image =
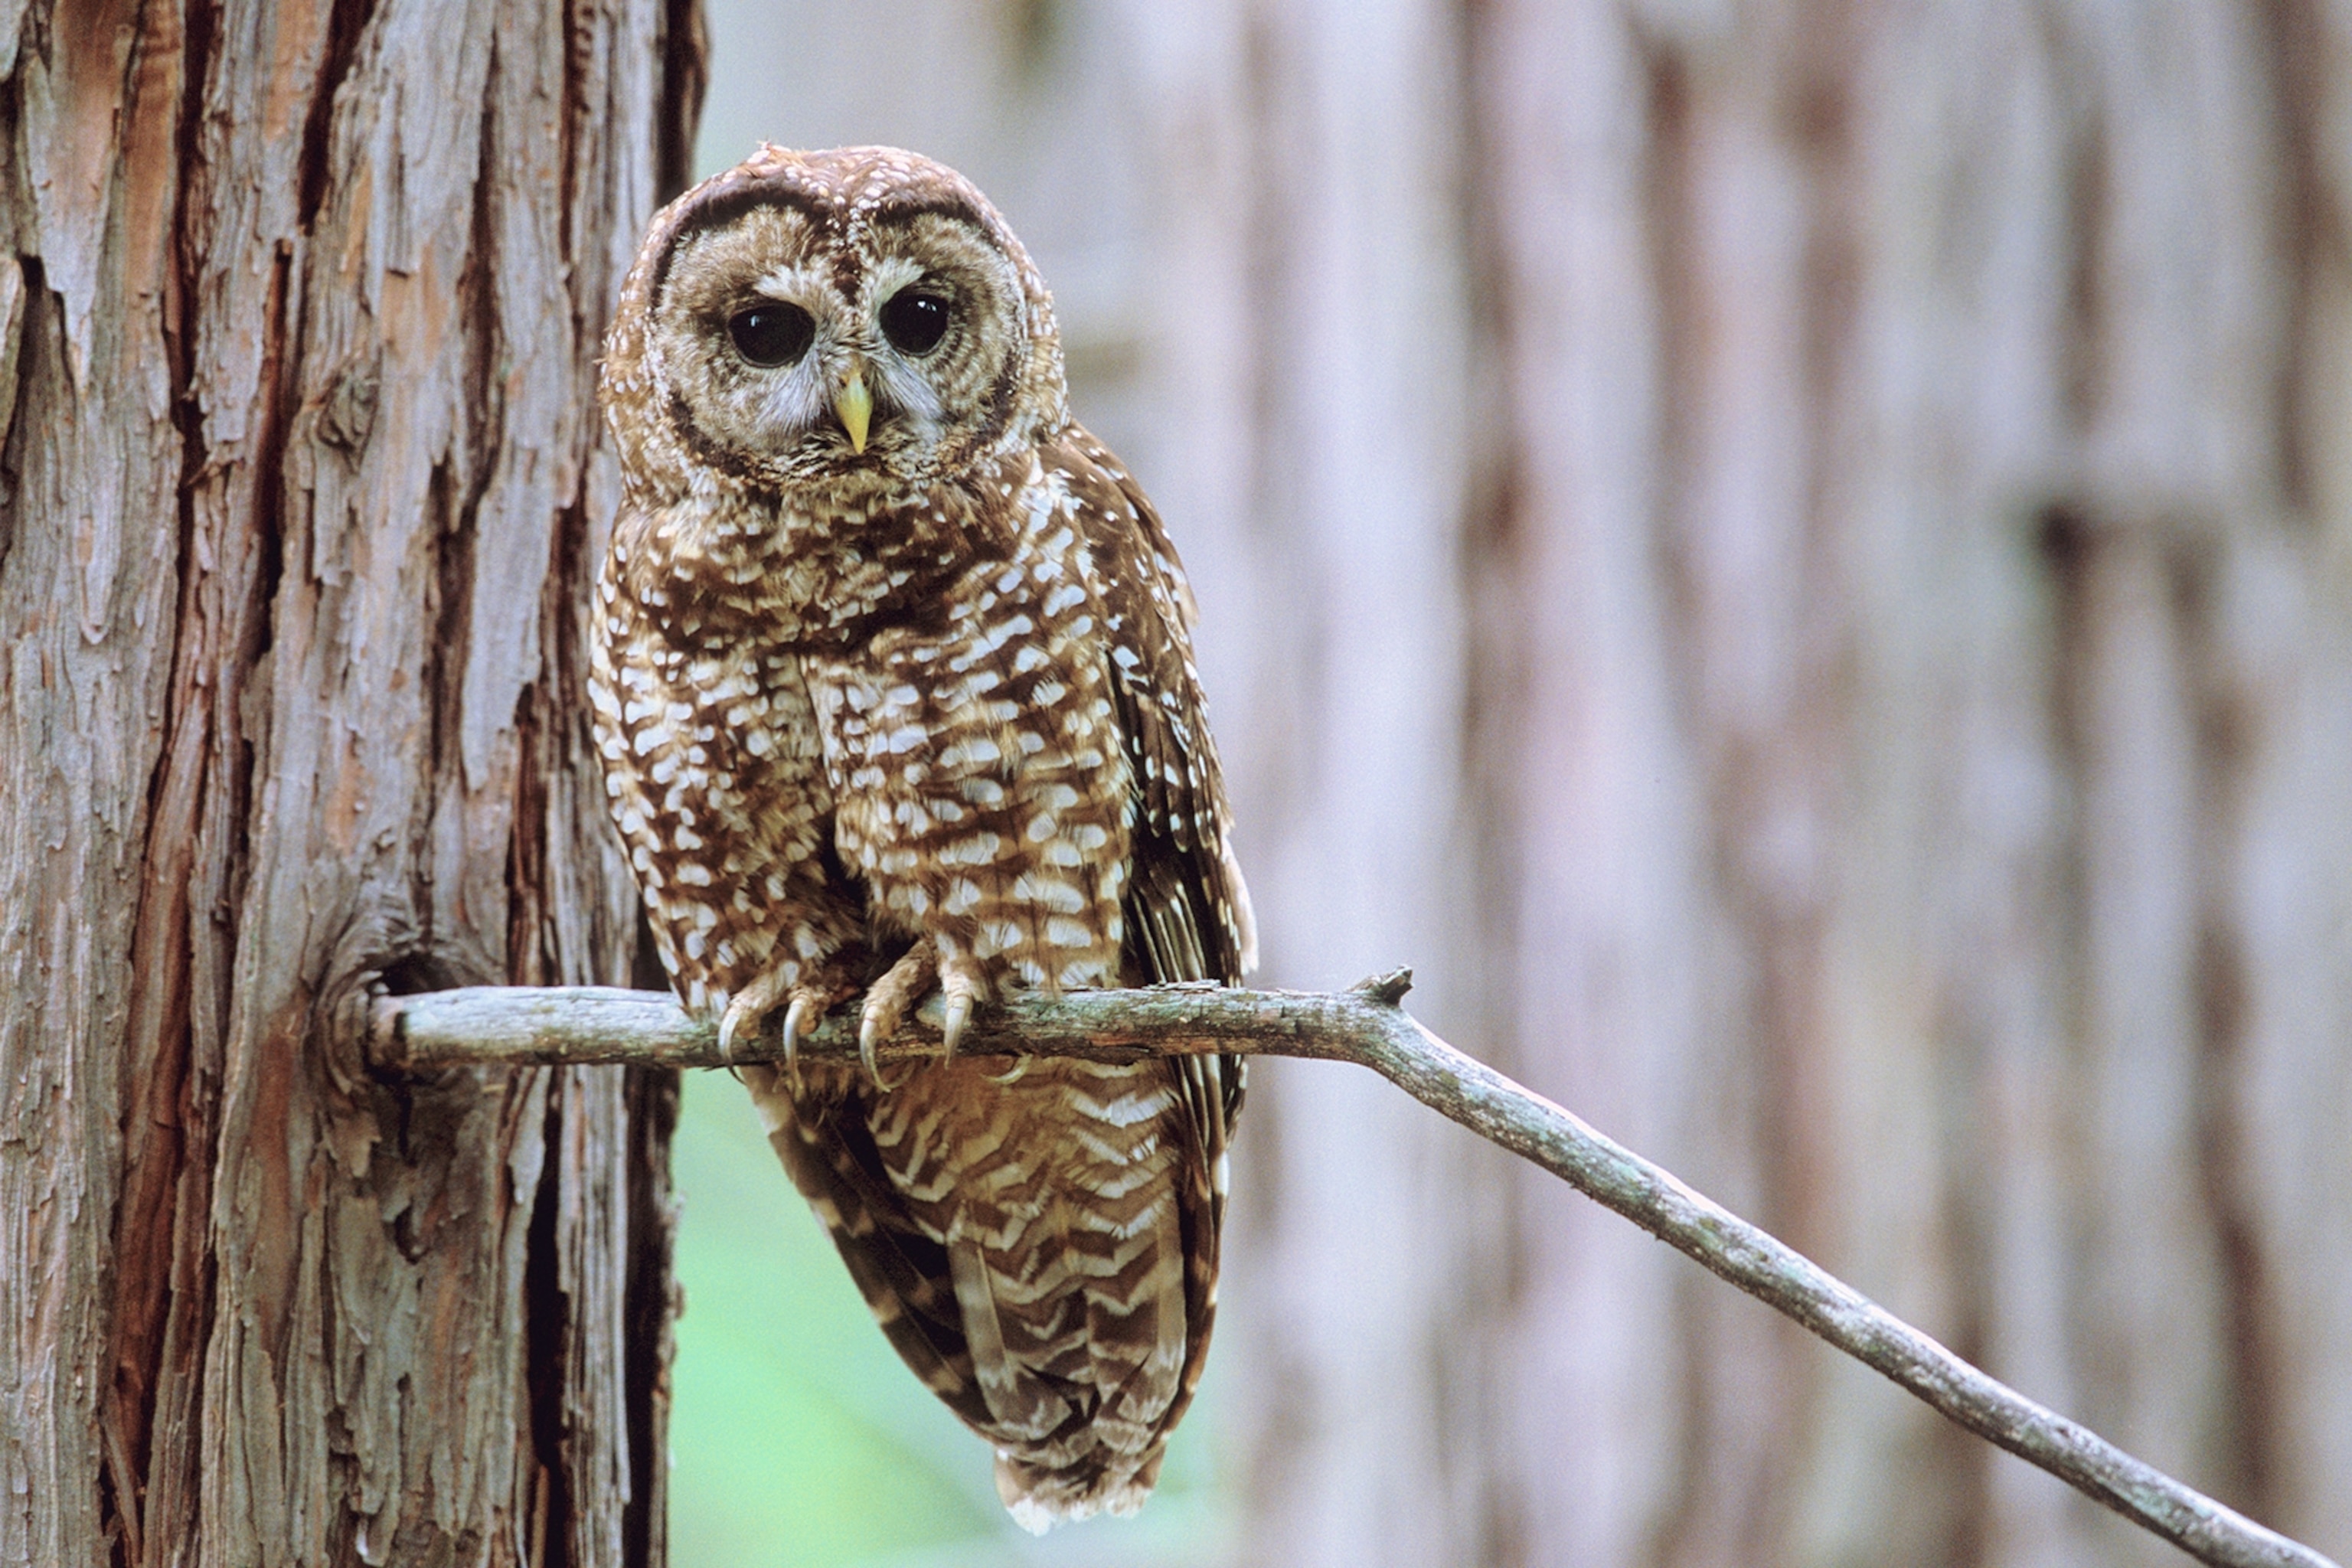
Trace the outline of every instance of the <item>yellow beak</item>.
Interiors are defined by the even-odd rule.
[[[837,394],[835,402],[835,408],[856,453],[862,454],[866,448],[873,402],[863,380],[862,368],[853,371]]]

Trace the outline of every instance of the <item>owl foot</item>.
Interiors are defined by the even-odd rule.
[[[928,937],[918,941],[867,992],[860,1024],[860,1055],[869,1077],[877,1087],[886,1087],[878,1071],[877,1046],[897,1033],[907,1011],[936,983],[942,995],[944,1056],[952,1057],[971,1018],[975,1002],[989,993],[987,980],[978,963],[964,953],[941,958],[934,942]]]
[[[797,1082],[797,1047],[801,1039],[837,996],[808,984],[790,985],[779,969],[760,975],[741,992],[731,997],[719,1026],[719,1047],[729,1071],[735,1074],[734,1044],[738,1037],[757,1031],[780,1000],[787,1004],[782,1027],[783,1071]]]

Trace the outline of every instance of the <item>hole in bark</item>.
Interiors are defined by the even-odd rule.
[[[379,972],[379,983],[386,994],[405,995],[455,988],[474,983],[445,961],[432,953],[414,953],[388,961]]]

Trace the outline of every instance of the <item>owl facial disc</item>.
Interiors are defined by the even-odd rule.
[[[690,192],[658,221],[642,275],[646,316],[630,349],[674,439],[644,449],[644,469],[669,468],[679,495],[694,491],[694,472],[734,475],[772,494],[838,485],[859,496],[877,483],[925,486],[1026,445],[1067,420],[1061,357],[1049,294],[1003,219],[961,175],[907,154],[870,149],[806,155],[767,153]]]

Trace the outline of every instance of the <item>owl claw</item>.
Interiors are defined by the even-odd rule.
[[[719,1021],[717,1041],[723,1066],[740,1081],[736,1047],[738,1041],[757,1033],[779,1002],[787,1003],[782,1027],[782,1069],[796,1085],[798,1081],[797,1051],[800,1044],[833,999],[818,985],[787,984],[781,969],[759,975],[730,999]]]
[[[946,1056],[952,1058],[969,1025],[976,1003],[986,992],[985,976],[969,957],[956,957],[940,963],[938,979],[942,995],[942,1035]]]
[[[968,1028],[976,1003],[988,994],[987,978],[978,963],[964,954],[941,959],[933,942],[927,938],[915,943],[868,991],[860,1025],[860,1056],[869,1078],[877,1087],[887,1088],[878,1070],[878,1046],[896,1034],[905,1015],[935,984],[941,992],[943,1057],[952,1058]]]
[[[718,1031],[718,1048],[726,1070],[739,1081],[742,1081],[734,1049],[736,1039],[748,1028],[755,1031],[772,1002],[772,987],[758,981],[742,993],[731,998],[720,1019]]]
[[[937,952],[928,937],[915,943],[869,988],[862,1011],[859,1036],[860,1058],[870,1081],[878,1089],[887,1088],[878,1070],[878,1044],[896,1035],[906,1012],[930,984]]]
[[[806,992],[794,992],[786,1012],[782,1030],[782,1067],[786,1075],[798,1082],[797,1051],[801,1037],[806,1032],[814,1010],[812,998]]]
[[[944,1030],[952,1051],[955,1039],[963,1032],[977,1002],[992,994],[985,973],[974,961],[965,958],[942,967],[940,981],[943,993],[943,1010],[947,1022]],[[1003,1073],[982,1075],[993,1084],[1009,1085],[1019,1080],[1030,1068],[1034,1057],[1018,1053]]]

